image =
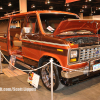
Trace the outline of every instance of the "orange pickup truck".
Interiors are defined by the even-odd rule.
[[[1,50],[6,57],[14,54],[17,58],[17,61],[19,61],[31,66],[38,67],[40,67],[48,62],[50,58],[53,58],[54,62],[55,63],[63,67],[66,67],[67,69],[59,67],[55,65],[53,65],[53,70],[54,68],[53,75],[53,82],[54,90],[56,90],[59,88],[59,84],[69,85],[77,81],[82,80],[83,76],[86,78],[97,73],[100,73],[99,68],[100,70],[100,47],[99,38],[100,30],[99,32],[100,25],[100,21],[86,20],[80,20],[78,16],[78,15],[72,13],[59,11],[33,11],[31,12],[23,13],[8,15],[5,16],[0,18],[0,42]],[[50,64],[43,68],[39,70],[41,77],[42,81],[45,87],[50,90],[51,86],[50,68]],[[4,58],[2,56],[2,62],[4,62]]]

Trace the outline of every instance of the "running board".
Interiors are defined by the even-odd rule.
[[[20,61],[16,61],[16,63],[28,69],[32,70],[35,69],[30,66]]]

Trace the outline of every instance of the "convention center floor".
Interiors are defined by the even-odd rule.
[[[46,89],[43,85],[40,79],[39,81],[39,85],[38,89],[36,89],[32,86],[29,85],[27,81],[28,75],[27,73],[22,75],[12,77],[8,77],[8,76],[4,74],[0,74],[0,100],[51,100],[51,92]],[[98,77],[95,77],[91,79],[85,81],[74,85],[73,86],[65,87],[58,91],[54,92],[53,96],[53,100],[100,100],[100,76],[96,76]],[[3,69],[8,67],[8,64],[2,64],[3,68]],[[26,90],[30,89],[29,90],[29,91]]]

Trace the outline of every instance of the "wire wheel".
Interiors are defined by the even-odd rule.
[[[44,85],[48,90],[51,90],[51,67],[49,63],[48,65],[47,65],[41,69],[41,78]],[[56,66],[53,65],[53,89],[56,90],[58,88],[59,84],[59,79],[58,72]],[[48,62],[46,61],[45,61],[41,64],[44,65]]]

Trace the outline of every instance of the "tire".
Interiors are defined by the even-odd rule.
[[[47,65],[40,70],[41,79],[45,87],[49,90],[51,90],[51,65],[49,64]],[[54,64],[53,67],[53,89],[54,91],[58,90],[60,82],[59,81],[59,77],[57,68]],[[49,62],[49,58],[48,60],[44,59],[41,64],[41,66],[44,65]]]

